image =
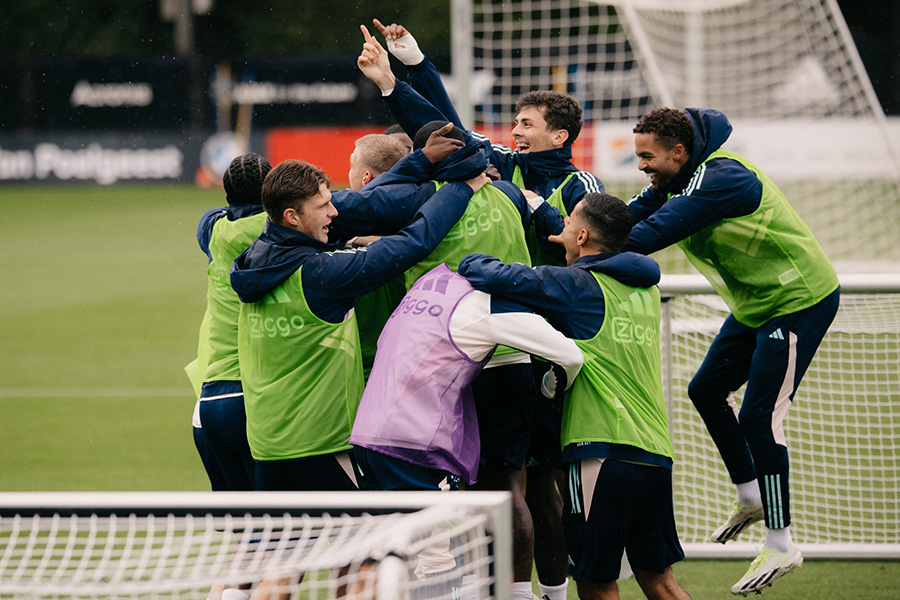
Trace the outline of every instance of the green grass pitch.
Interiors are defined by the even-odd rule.
[[[0,491],[131,490],[207,490],[209,485],[193,446],[190,422],[194,399],[182,367],[194,358],[199,324],[205,307],[205,258],[194,240],[197,221],[204,210],[225,204],[221,191],[200,191],[188,185],[46,186],[6,186],[0,186],[0,451]],[[859,598],[877,600],[895,598],[900,576],[900,561],[807,561],[803,568],[764,592],[772,600]],[[676,576],[695,600],[730,598],[729,587],[745,572],[747,562],[688,560],[675,566]],[[644,598],[633,579],[619,584],[623,600]],[[570,586],[569,598],[576,599],[575,586]]]

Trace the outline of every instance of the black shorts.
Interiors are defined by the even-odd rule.
[[[341,452],[288,460],[264,461],[255,460],[255,488],[260,491],[354,491],[358,489],[355,461],[352,450]]]
[[[484,369],[476,378],[472,384],[481,441],[481,467],[490,469],[509,468],[523,468],[530,442],[531,419],[536,399],[536,392],[529,364],[511,364]]]
[[[672,493],[672,472],[666,468],[625,462],[612,459],[585,459],[570,463],[564,499],[563,519],[568,553],[574,565],[570,571],[575,581],[598,584],[608,583],[618,579],[623,551],[627,553],[630,565],[635,569],[663,573],[667,567],[685,558],[676,531]]]
[[[360,489],[367,490],[387,491],[414,490],[455,491],[459,489],[460,478],[447,471],[424,467],[362,447],[356,446],[354,450],[359,477]]]

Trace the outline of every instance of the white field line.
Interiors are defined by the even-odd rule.
[[[126,388],[69,388],[0,388],[0,398],[46,398],[50,399],[83,398],[118,398],[125,399],[138,397],[142,398],[151,397],[183,397],[187,399],[195,398],[191,390],[189,386],[185,389],[167,388],[136,388],[132,389]]]

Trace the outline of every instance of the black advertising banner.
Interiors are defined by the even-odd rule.
[[[232,157],[248,150],[240,141],[230,134],[192,136],[171,132],[138,134],[114,133],[106,134],[76,133],[49,135],[30,135],[0,136],[0,183],[39,183],[82,182],[108,185],[127,182],[152,182],[195,181],[202,175],[208,181],[221,181],[221,176]],[[249,151],[264,152],[265,140],[254,135],[249,144]]]
[[[80,132],[199,130],[213,132],[299,126],[358,125],[393,122],[381,99],[379,90],[357,70],[355,52],[328,55],[255,57],[199,57],[193,62],[173,56],[129,57],[84,59],[37,59],[25,61],[0,61],[0,99],[5,107],[0,122],[4,133],[76,131]]]
[[[26,128],[39,131],[58,130],[101,131],[116,130],[141,130],[156,131],[185,128],[189,121],[188,70],[186,60],[175,57],[145,57],[138,58],[90,59],[67,60],[47,59],[32,62],[30,66],[30,89],[24,90],[24,103],[33,104],[34,109],[27,112]]]

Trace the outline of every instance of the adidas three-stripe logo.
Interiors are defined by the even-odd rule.
[[[768,337],[772,339],[784,340],[785,339],[783,334],[781,328],[778,328],[769,335]]]

